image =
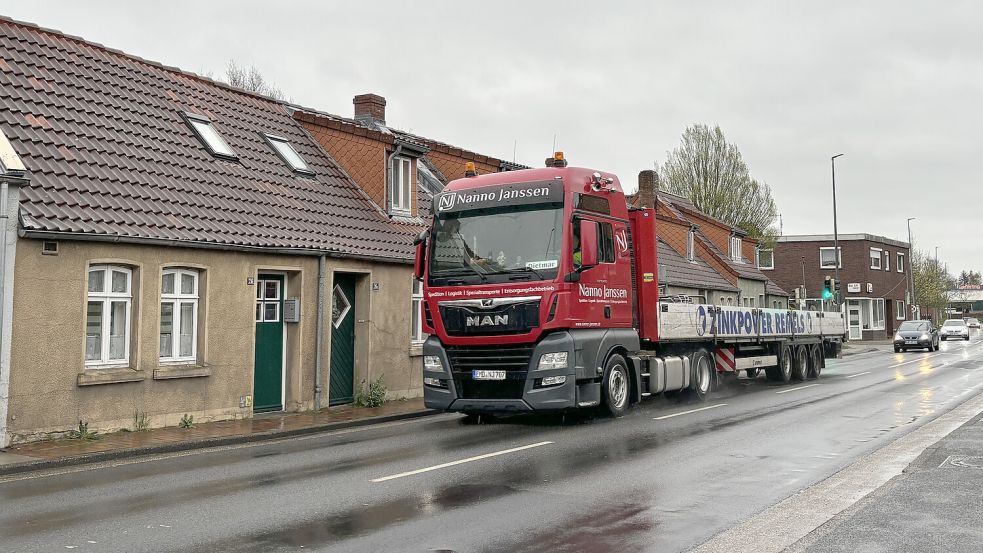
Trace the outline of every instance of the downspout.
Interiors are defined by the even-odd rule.
[[[316,330],[315,381],[314,397],[315,409],[318,412],[321,408],[322,382],[322,350],[323,344],[324,322],[325,282],[326,259],[326,255],[320,255],[318,263],[318,286]]]
[[[384,211],[392,218],[392,210],[390,194],[390,190],[393,184],[392,181],[393,176],[392,171],[392,165],[394,158],[402,152],[403,146],[400,144],[396,144],[396,148],[394,150],[387,158],[387,162],[385,170],[386,180],[386,185],[384,188]]]
[[[0,178],[0,448],[6,447],[8,443],[7,423],[8,409],[8,398],[10,375],[6,344],[8,338],[6,330],[6,285],[7,273],[6,269],[7,249],[8,201],[9,186],[7,180]]]

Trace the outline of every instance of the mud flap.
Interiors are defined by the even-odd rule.
[[[626,356],[629,363],[629,369],[631,372],[631,380],[633,384],[630,396],[630,403],[636,403],[641,401],[641,383],[642,363],[640,357],[636,356]]]
[[[576,387],[576,407],[590,407],[600,405],[601,391],[601,383],[597,382],[587,382]]]

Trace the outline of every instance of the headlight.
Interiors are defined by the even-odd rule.
[[[443,380],[433,378],[425,377],[423,380],[424,385],[439,388],[446,388],[447,386]]]
[[[541,356],[538,365],[538,370],[560,369],[567,368],[567,352],[556,352],[552,353],[546,353]]]
[[[922,340],[927,340],[929,339],[929,335],[927,333],[923,333],[920,338]]]
[[[896,334],[894,338],[895,341],[902,341],[903,339],[901,335],[900,334]]]
[[[423,361],[425,370],[434,371],[443,371],[443,366],[441,361],[439,357],[434,355],[425,355]]]

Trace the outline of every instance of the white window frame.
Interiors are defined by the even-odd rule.
[[[891,257],[889,251],[884,251],[884,260],[883,262],[885,271],[890,271],[890,261]]]
[[[758,252],[758,266],[759,270],[774,270],[775,265],[774,262],[774,249],[760,249]],[[765,252],[771,252],[771,264],[768,266],[763,265],[761,262],[761,254]]]
[[[869,252],[870,270],[883,270],[882,264],[883,266],[882,254],[883,250],[879,248],[870,248]],[[876,265],[874,264],[876,259]]]
[[[412,205],[413,180],[412,167],[412,160],[406,157],[398,156],[392,159],[392,165],[390,169],[389,196],[390,208],[392,212],[408,215],[411,213]],[[400,190],[399,202],[396,195],[397,186]],[[404,180],[404,168],[406,177]]]
[[[171,363],[192,363],[197,361],[197,346],[199,326],[199,295],[200,271],[192,269],[174,268],[162,270],[161,277],[161,284],[160,303],[161,307],[160,316],[162,316],[164,304],[171,304],[172,316],[171,350],[170,355],[165,355],[165,351],[159,351],[159,360],[162,364]],[[179,356],[180,348],[181,306],[188,303],[192,304],[193,312],[192,316],[191,355]],[[194,287],[192,293],[186,294],[181,292],[182,276],[191,276],[194,280]],[[174,291],[170,293],[163,293],[163,279],[168,275],[174,275]],[[159,344],[161,324],[162,322],[159,317],[158,324],[158,344]]]
[[[212,155],[229,160],[237,160],[238,156],[215,126],[213,121],[204,116],[186,112],[183,114],[188,124],[199,139],[206,147]]]
[[[312,176],[315,174],[306,161],[286,138],[270,134],[264,134],[264,137],[274,151],[289,168],[295,173],[307,176]]]
[[[696,262],[695,243],[695,230],[691,228],[688,232],[687,237],[687,257],[688,261],[692,262]]]
[[[731,259],[737,262],[743,262],[743,258],[741,250],[742,248],[742,241],[741,237],[736,236],[732,236],[730,243],[731,251],[730,253]]]
[[[905,272],[904,266],[905,258],[905,253],[901,252],[896,252],[896,258],[897,272],[901,273]]]
[[[819,265],[821,269],[832,269],[837,268],[836,263],[830,264],[823,264],[823,251],[834,250],[834,247],[830,246],[831,247],[820,247],[819,261]],[[838,268],[843,268],[842,263],[842,249],[843,248],[839,247],[837,253],[837,259],[839,266]]]
[[[907,316],[906,311],[906,306],[904,300],[895,300],[896,304],[896,320],[905,320]]]
[[[100,359],[85,359],[85,368],[109,368],[128,367],[131,338],[132,306],[132,269],[124,266],[108,264],[97,264],[88,266],[86,274],[86,327],[85,336],[88,341],[88,304],[92,302],[102,302]],[[125,302],[124,339],[124,357],[119,359],[109,359],[111,333],[111,313],[112,303]],[[112,275],[113,271],[125,273],[126,277],[126,292],[112,292]],[[89,279],[92,273],[103,271],[103,290],[95,292],[89,291]]]
[[[413,278],[412,284],[411,305],[412,314],[411,337],[411,344],[421,344],[430,336],[423,332],[423,288],[422,281]]]
[[[884,330],[886,325],[886,310],[885,300],[882,298],[872,298],[867,300],[870,319],[870,330]],[[877,318],[877,309],[875,309],[875,305],[880,305],[880,319]]]

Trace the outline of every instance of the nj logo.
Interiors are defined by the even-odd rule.
[[[615,235],[615,240],[617,243],[618,249],[620,254],[623,255],[628,252],[628,243],[626,234],[624,228]]]
[[[439,197],[438,206],[438,211],[445,211],[453,209],[454,207],[457,195],[457,194],[452,192],[450,193],[443,194]]]

